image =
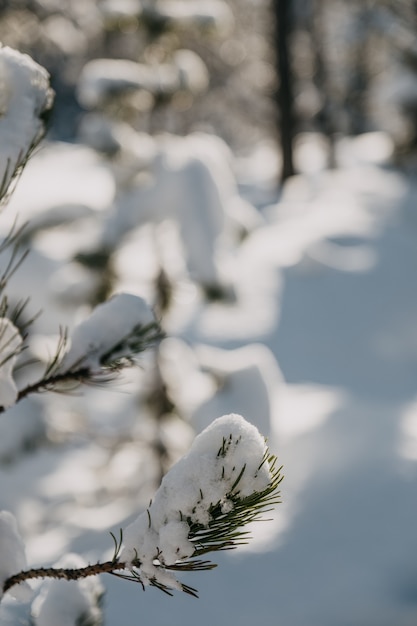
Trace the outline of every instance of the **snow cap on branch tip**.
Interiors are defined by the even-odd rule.
[[[8,318],[0,318],[0,407],[6,409],[15,404],[17,398],[18,392],[16,385],[13,379],[13,370],[17,356],[21,349],[23,341],[18,329],[14,325]]]
[[[173,466],[163,479],[161,485],[148,509],[126,528],[123,535],[124,547],[120,556],[121,561],[140,567],[140,575],[152,571],[152,575],[157,579],[162,568],[189,559],[207,542],[208,550],[214,550],[219,543],[226,542],[230,546],[229,536],[236,537],[233,530],[246,523],[240,513],[232,520],[234,508],[255,494],[264,494],[272,484],[277,484],[271,472],[267,457],[267,447],[264,439],[255,426],[249,423],[240,415],[230,414],[217,419],[197,437],[188,453]],[[217,524],[215,532],[216,540],[210,538],[211,527]],[[219,526],[226,515],[230,517],[224,522],[223,535]],[[194,536],[197,528],[204,532],[205,540],[201,534]],[[155,567],[156,560],[162,567]],[[250,504],[246,505],[246,509],[250,511]]]
[[[86,320],[80,323],[74,330],[70,338],[70,346],[64,357],[59,369],[62,372],[78,369],[86,369],[94,373],[98,371],[109,362],[113,362],[123,358],[130,358],[135,354],[147,347],[148,331],[156,331],[157,325],[153,314],[148,304],[141,297],[126,293],[121,293],[115,295],[107,301],[97,306]]]
[[[43,136],[45,126],[41,116],[53,106],[53,91],[50,86],[48,72],[30,57],[11,48],[0,44],[0,198],[5,195],[12,179],[21,165],[23,165],[30,152]]]
[[[16,520],[12,513],[4,510],[0,512],[0,600],[3,594],[3,584],[9,577],[14,575],[25,569],[27,565],[23,541],[19,533]],[[10,591],[13,596],[23,601],[28,599],[32,593],[30,586],[25,582],[15,585]]]

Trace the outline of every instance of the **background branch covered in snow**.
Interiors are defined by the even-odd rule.
[[[124,368],[135,363],[138,354],[149,348],[163,336],[151,310],[142,298],[125,293],[119,294],[95,308],[89,317],[77,326],[69,338],[66,331],[62,331],[55,354],[41,378],[19,390],[13,387],[13,403],[24,398],[30,394],[42,391],[69,392],[81,384],[95,384],[109,381]],[[10,363],[6,370],[4,365],[0,372],[4,371],[3,381],[7,381],[7,389],[11,389],[11,368],[14,363],[11,359],[10,344],[14,355],[18,346],[9,343],[15,337],[9,337],[11,330],[5,337],[5,345],[0,344],[0,350],[4,347],[4,363]],[[3,334],[14,326],[7,320],[3,320]],[[0,413],[10,406],[0,399]]]
[[[46,113],[51,109],[53,101],[53,93],[49,84],[49,75],[47,71],[30,57],[6,46],[0,46],[0,199],[6,195],[11,181],[27,161],[31,153],[44,135],[45,128],[44,121]]]

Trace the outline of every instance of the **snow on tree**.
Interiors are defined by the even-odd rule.
[[[10,568],[6,569],[3,584],[4,592],[30,579],[41,578],[63,579],[71,581],[80,580],[102,573],[107,573],[139,583],[143,587],[151,585],[169,594],[175,589],[196,596],[196,589],[180,582],[177,577],[177,572],[207,570],[216,566],[211,562],[200,558],[208,553],[236,548],[247,541],[250,535],[245,526],[262,518],[262,514],[279,501],[280,468],[276,469],[276,457],[270,454],[264,439],[256,428],[239,415],[231,414],[217,419],[196,437],[190,451],[172,467],[166,475],[148,508],[121,533],[118,541],[113,535],[115,550],[112,561],[85,566],[42,568],[23,571],[7,577]],[[78,598],[74,606],[80,606],[79,594],[83,590],[77,589]],[[43,626],[50,626],[48,621],[39,623]],[[39,600],[40,607],[47,600]],[[14,561],[11,569],[16,570]]]
[[[124,59],[95,59],[87,63],[83,69],[78,84],[78,98],[84,107],[93,108],[103,104],[111,97],[128,93],[132,91],[146,90],[157,96],[164,96],[171,95],[180,90],[186,90],[196,93],[204,92],[208,86],[208,72],[204,63],[197,54],[189,50],[179,50],[174,53],[170,63],[165,63],[155,67]]]
[[[32,607],[32,616],[36,626],[50,626],[58,621],[66,626],[99,623],[101,616],[98,604],[102,589],[95,575],[105,573],[155,587],[169,594],[176,589],[195,596],[196,590],[178,579],[181,572],[212,569],[214,564],[202,558],[208,553],[235,548],[249,539],[247,525],[261,518],[263,513],[279,501],[280,472],[260,433],[240,415],[230,414],[218,419],[196,438],[191,450],[167,473],[150,506],[114,538],[115,550],[112,560],[88,565],[76,555],[70,555],[53,566],[27,570],[24,547],[14,518],[7,510],[0,514],[0,600],[6,591],[23,598],[28,579],[53,579],[42,587]],[[70,332],[61,330],[56,349],[40,378],[26,377],[26,386],[16,384],[14,378],[16,359],[23,348],[30,347],[30,336],[22,338],[15,319],[0,318],[0,414],[29,395],[47,391],[71,392],[79,384],[108,382],[114,373],[132,364],[138,355],[163,336],[149,304],[139,296],[122,292],[101,303]],[[219,269],[215,260],[217,240],[222,231],[228,207],[239,202],[237,188],[223,143],[195,134],[179,143],[173,138],[152,153],[151,165],[161,169],[169,191],[183,190],[196,206],[207,196],[207,203],[194,218],[178,204],[176,210],[190,271],[207,288],[220,282]],[[4,85],[0,124],[0,167],[0,196],[4,196],[12,179],[24,165],[44,132],[42,114],[50,108],[52,95],[47,73],[28,57],[6,48],[0,48],[0,69],[8,68],[9,73],[2,71],[0,87]],[[179,88],[193,89],[203,75],[189,51],[179,51],[172,61],[179,76]],[[108,234],[108,224],[114,216],[123,235],[128,229],[118,212],[102,225],[101,236]],[[12,230],[1,249],[16,245],[17,235]],[[4,291],[13,271],[2,276],[0,292]],[[5,295],[2,302],[2,316],[10,311]],[[220,153],[225,167],[216,162]],[[21,263],[12,261],[13,270]],[[70,581],[66,591],[63,581]],[[15,96],[19,102],[12,108]],[[10,142],[8,131],[14,135]]]
[[[77,326],[72,333],[70,346],[58,368],[58,372],[68,372],[76,370],[87,370],[93,373],[101,370],[102,366],[110,363],[117,363],[121,358],[126,359],[132,358],[144,342],[157,331],[157,325],[151,309],[142,298],[131,294],[124,293],[116,295],[106,302],[96,307],[88,318]]]
[[[47,71],[28,56],[5,46],[0,48],[0,198],[5,194],[13,177],[28,157],[30,152],[43,136],[44,130],[43,116],[51,108],[53,97],[49,82],[49,76]]]
[[[142,583],[182,588],[168,568],[181,569],[177,564],[210,551],[230,547],[244,535],[237,528],[250,520],[243,517],[249,511],[248,499],[259,498],[274,491],[276,479],[268,461],[268,453],[265,441],[256,428],[239,415],[231,414],[217,419],[196,438],[190,450],[165,476],[149,507],[123,532],[124,546],[119,558],[133,569],[136,565]]]

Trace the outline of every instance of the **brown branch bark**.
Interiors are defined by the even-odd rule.
[[[102,563],[98,563],[81,568],[76,569],[54,568],[40,568],[32,569],[20,572],[6,579],[3,585],[3,592],[5,593],[14,586],[29,579],[45,578],[62,579],[69,581],[76,580],[104,573],[111,573],[128,568],[126,563],[115,561],[109,561]]]
[[[17,396],[16,403],[33,393],[37,393],[45,391],[54,391],[54,387],[60,384],[71,383],[75,385],[81,384],[87,380],[89,372],[86,368],[75,372],[66,372],[52,376],[47,377],[35,382],[20,390]],[[0,413],[2,413],[6,410],[4,406],[0,406]]]

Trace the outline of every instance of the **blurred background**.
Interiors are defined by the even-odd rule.
[[[106,387],[81,389],[71,396],[45,394],[25,399],[0,418],[0,508],[13,511],[25,538],[30,566],[49,565],[71,550],[91,561],[112,557],[111,531],[116,534],[146,507],[166,470],[188,449],[194,436],[219,415],[236,411],[257,425],[284,466],[283,501],[268,521],[255,527],[249,547],[221,557],[217,571],[190,575],[185,582],[201,590],[198,602],[178,594],[173,599],[108,577],[101,620],[108,626],[233,623],[250,626],[263,620],[289,626],[414,626],[417,620],[417,177],[417,4],[411,0],[357,1],[323,0],[0,0],[0,42],[29,54],[49,71],[56,98],[46,140],[27,165],[9,202],[0,215],[0,236],[6,237],[15,219],[29,222],[22,243],[31,253],[7,286],[11,304],[28,297],[27,319],[42,310],[29,329],[28,345],[15,374],[22,386],[39,376],[38,366],[22,367],[29,359],[46,360],[53,352],[60,326],[71,330],[96,305],[120,290],[140,294],[152,305],[167,336],[157,348],[141,355],[141,365]],[[0,606],[0,624],[31,624],[30,605],[5,602]]]

